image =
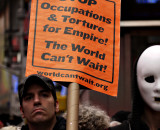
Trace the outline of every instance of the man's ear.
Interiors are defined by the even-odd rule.
[[[24,107],[20,106],[20,111],[22,118],[25,118],[23,108]]]
[[[60,102],[56,101],[56,112],[59,112],[59,103]]]

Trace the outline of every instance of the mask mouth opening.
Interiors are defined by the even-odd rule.
[[[155,102],[160,102],[160,97],[156,97],[154,98]]]

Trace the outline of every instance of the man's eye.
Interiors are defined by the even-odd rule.
[[[23,100],[28,101],[32,99],[32,96],[27,96],[23,98],[25,99]]]
[[[145,78],[145,81],[149,83],[153,83],[155,81],[154,76],[149,76]]]
[[[47,93],[42,93],[42,96],[45,97],[49,97],[49,94]]]

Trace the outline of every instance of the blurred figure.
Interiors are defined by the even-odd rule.
[[[110,118],[107,114],[106,112],[99,108],[94,106],[82,105],[80,105],[79,108],[79,118],[78,127],[79,129],[77,130],[104,130],[108,128],[110,123]],[[66,118],[67,113],[64,113],[63,117],[64,116]]]
[[[1,130],[21,130],[21,128],[16,126],[7,126],[0,129]]]
[[[133,102],[131,118],[126,121],[125,121],[120,125],[113,127],[108,128],[111,130],[156,130],[160,129],[160,45],[155,45],[146,49],[140,56],[135,66],[134,75],[134,86],[132,87],[133,95]]]
[[[4,125],[2,121],[0,121],[0,128],[4,127]]]
[[[4,114],[0,114],[0,128],[5,127],[11,125],[16,125],[16,126],[22,123],[23,121],[21,117],[15,115],[11,115],[3,113]]]

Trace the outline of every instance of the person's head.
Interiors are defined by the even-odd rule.
[[[146,49],[140,56],[137,63],[137,84],[141,95],[143,100],[144,100],[145,104],[151,108],[151,109],[155,111],[159,111],[160,113],[160,45],[154,45],[156,46],[152,46]]]
[[[52,80],[46,77],[39,75],[34,74],[27,77],[23,83],[24,84],[19,85],[18,90],[20,105],[20,110],[22,114],[22,117],[26,119],[28,123],[33,124],[44,122],[51,121],[55,123],[56,121],[56,112],[58,112],[59,108],[59,106],[57,100],[56,93],[53,82]]]
[[[108,128],[110,124],[110,118],[107,114],[106,112],[99,108],[94,106],[84,105],[80,104],[82,105],[79,105],[79,114],[78,119],[79,117],[78,126],[78,130],[103,130]],[[68,113],[65,113],[64,116],[66,119],[66,114]]]
[[[160,96],[158,93],[159,93],[159,91],[155,91],[156,85],[159,81],[160,71],[160,60],[159,62],[160,56],[160,45],[155,45],[149,47],[142,52],[137,59],[134,65],[133,74],[134,74],[133,76],[132,95],[132,111],[131,118],[133,122],[131,123],[138,122],[135,120],[140,120],[141,117],[144,113],[144,109],[147,104],[150,108],[155,110],[157,109],[160,104],[160,103],[158,100]],[[155,109],[155,105],[157,108]],[[153,107],[154,105],[154,109]]]
[[[79,130],[103,130],[109,127],[110,122],[110,118],[107,114],[106,112],[99,108],[94,106],[80,105],[79,110]]]

